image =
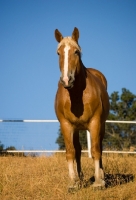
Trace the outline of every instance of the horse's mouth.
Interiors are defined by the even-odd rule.
[[[68,89],[68,90],[73,88],[74,84],[73,84],[66,86],[65,84],[64,88],[67,89]]]

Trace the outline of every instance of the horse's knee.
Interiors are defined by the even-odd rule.
[[[66,157],[67,161],[70,160],[74,160],[75,158],[75,151],[76,150],[72,149],[68,151],[66,151]]]
[[[93,159],[98,160],[100,160],[101,156],[101,154],[100,145],[96,144],[94,144],[93,146],[92,144],[91,150],[91,154]]]

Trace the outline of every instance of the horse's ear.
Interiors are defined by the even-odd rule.
[[[72,39],[74,39],[78,44],[79,32],[78,28],[75,27],[72,34]]]
[[[63,38],[62,34],[60,33],[58,29],[56,29],[55,32],[55,37],[58,42],[60,42]]]

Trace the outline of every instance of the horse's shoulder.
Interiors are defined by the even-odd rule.
[[[86,68],[86,71],[92,74],[96,77],[99,78],[100,81],[102,82],[106,89],[107,89],[107,81],[105,77],[100,71],[93,68]]]
[[[64,88],[64,87],[60,81],[58,83],[58,87],[56,95],[56,99],[58,100],[58,98],[60,102],[65,102],[65,99],[67,99],[69,95],[68,90]]]

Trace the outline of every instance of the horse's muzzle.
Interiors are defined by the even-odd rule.
[[[61,84],[65,87],[63,88],[70,89],[74,86],[74,82],[75,80],[74,76],[70,75],[67,79],[65,79],[62,77],[60,77],[60,80]]]

